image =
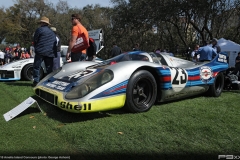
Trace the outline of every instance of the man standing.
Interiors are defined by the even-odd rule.
[[[198,54],[196,58],[195,53],[197,53],[198,49],[199,49],[199,45],[197,44],[196,43],[194,50],[194,52],[193,50],[191,54],[192,60],[193,62],[197,62],[199,60],[200,56]]]
[[[199,49],[195,54],[195,56],[200,55],[199,61],[201,62],[210,61],[214,58],[213,57],[217,55],[217,53],[215,49],[205,43],[204,45],[206,46],[204,46],[199,48]]]
[[[15,56],[14,60],[19,60],[21,56],[22,51],[20,46],[19,43],[14,51],[15,52]]]
[[[81,61],[85,60],[86,56],[86,49],[81,51],[82,52],[74,53],[72,51],[73,47],[75,44],[78,37],[78,35],[84,34],[87,41],[88,39],[89,41],[89,37],[88,32],[85,27],[81,24],[81,16],[78,14],[72,14],[71,19],[73,27],[71,33],[71,37],[69,42],[68,51],[67,49],[66,59],[68,60],[71,53],[71,61],[73,62],[77,61]]]
[[[235,75],[239,72],[240,75],[240,53],[239,51],[238,55],[235,60],[236,60],[235,68],[234,69],[232,73],[230,74],[235,74]]]
[[[121,48],[116,45],[116,43],[113,43],[113,47],[111,51],[111,57],[114,57],[120,54],[121,54]]]
[[[60,54],[61,48],[61,41],[59,35],[58,35],[55,27],[51,27],[50,29],[54,32],[56,36],[57,44],[56,43],[57,47],[57,49],[58,50],[54,51],[58,53],[54,53],[58,56],[56,57],[54,57],[53,60],[53,70],[58,70],[56,69],[60,68],[60,62],[61,52]]]
[[[3,65],[4,63],[4,61],[5,53],[0,50],[0,64]]]
[[[40,25],[40,27],[36,29],[35,33],[34,34],[34,42],[35,54],[33,68],[33,86],[35,87],[39,81],[40,79],[40,73],[41,65],[42,61],[44,61],[46,68],[47,74],[51,73],[53,70],[53,58],[57,56],[54,54],[54,50],[57,50],[56,41],[56,36],[53,31],[49,28],[50,22],[49,24],[49,19],[46,17],[42,17],[40,21],[38,22]]]
[[[33,41],[32,43],[29,50],[31,58],[32,56],[32,59],[35,55],[35,51]]]
[[[215,38],[211,41],[212,45],[212,48],[214,48],[218,54],[219,52],[220,54],[221,50],[220,46],[219,46],[216,38]]]

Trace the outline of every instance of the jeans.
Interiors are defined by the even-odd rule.
[[[61,53],[59,52],[57,52],[57,57],[53,58],[53,70],[58,70],[56,69],[60,68],[60,61]]]
[[[41,65],[42,61],[44,61],[47,73],[48,74],[52,72],[53,70],[53,57],[48,57],[40,55],[38,55],[36,54],[34,58],[33,71],[33,79],[35,83],[38,83],[40,79],[40,75]]]
[[[81,61],[85,61],[86,58],[86,54],[80,53],[71,53],[71,62]]]

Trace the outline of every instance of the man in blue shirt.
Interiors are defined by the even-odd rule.
[[[208,45],[206,45],[204,46],[199,48],[199,49],[195,54],[196,57],[199,53],[200,56],[199,61],[202,62],[206,61],[210,61],[214,58],[213,57],[217,55],[217,53],[215,49]]]
[[[33,68],[33,87],[35,87],[39,81],[40,79],[40,73],[41,65],[42,61],[44,61],[46,68],[47,74],[51,73],[53,70],[53,58],[58,56],[56,55],[57,47],[57,42],[55,33],[49,28],[50,22],[49,24],[49,19],[46,17],[42,17],[40,21],[39,20],[40,27],[36,29],[34,36],[34,42],[35,54]]]

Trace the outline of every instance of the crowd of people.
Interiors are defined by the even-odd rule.
[[[24,47],[22,47],[19,45],[18,45],[14,47],[7,47],[2,50],[0,50],[0,64],[3,65],[11,62],[16,60],[23,59],[27,59],[31,57],[34,57],[34,48],[31,48],[31,47],[28,49]]]

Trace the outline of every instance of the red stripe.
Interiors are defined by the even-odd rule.
[[[198,76],[189,76],[188,79],[189,81],[200,80],[200,75],[196,75]]]
[[[160,80],[163,82],[167,82],[171,81],[171,76],[163,76],[165,77],[161,77]]]

